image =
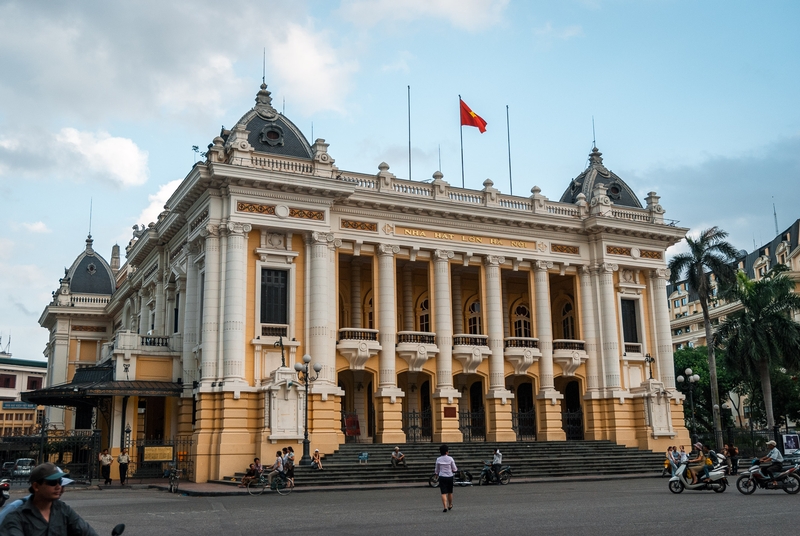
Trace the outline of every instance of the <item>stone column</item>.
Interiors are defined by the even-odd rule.
[[[439,351],[436,357],[436,388],[432,394],[433,402],[434,429],[433,442],[443,442],[448,441],[459,442],[464,439],[458,428],[458,410],[454,400],[460,398],[460,393],[453,387],[452,368],[453,323],[452,314],[453,303],[450,286],[450,267],[449,260],[455,256],[452,251],[436,250],[433,254],[434,289],[433,300],[436,340]]]
[[[168,276],[168,270],[163,270],[163,275],[161,272],[163,255],[159,255],[159,271],[157,274],[155,289],[155,301],[154,310],[153,331],[153,335],[166,335],[164,309],[165,311],[165,299],[164,278]]]
[[[610,390],[619,390],[621,385],[620,380],[620,363],[619,340],[616,300],[614,284],[613,273],[618,270],[618,265],[605,263],[600,266],[599,272],[600,298],[603,321],[602,346],[603,350],[605,374],[605,387]]]
[[[184,246],[186,255],[186,286],[184,304],[183,325],[181,329],[183,336],[182,358],[184,373],[184,383],[190,384],[197,379],[197,364],[194,349],[198,343],[197,337],[198,329],[199,281],[198,272],[195,260],[200,248],[198,242],[193,242]]]
[[[597,324],[595,314],[595,301],[590,268],[586,266],[582,266],[579,270],[580,276],[580,289],[581,309],[582,337],[585,342],[585,347],[587,355],[587,390],[594,391],[600,388],[599,378],[600,370],[598,361],[597,334]]]
[[[248,234],[252,228],[250,224],[244,224],[233,222],[228,222],[226,227],[227,231],[226,258],[226,272],[223,337],[223,367],[226,390],[229,386],[229,381],[240,384],[245,384],[244,373],[244,362],[245,340],[244,336],[245,316],[246,282],[246,243]]]
[[[539,361],[539,391],[536,397],[537,401],[538,437],[545,441],[562,441],[567,438],[562,426],[561,406],[557,401],[563,398],[562,394],[555,390],[553,378],[553,340],[548,270],[554,265],[549,261],[535,261],[533,265],[534,271],[534,288],[536,303],[536,327],[540,350],[542,355]]]
[[[396,245],[380,244],[377,249],[378,255],[378,317],[379,339],[382,348],[379,354],[379,380],[375,398],[378,443],[405,443],[405,435],[402,429],[402,404],[396,402],[405,395],[397,386],[395,373],[397,328],[396,273],[395,256],[401,249]]]
[[[516,441],[516,436],[512,426],[511,404],[507,402],[514,396],[505,388],[504,373],[504,334],[501,281],[501,266],[505,261],[504,257],[489,255],[484,258],[484,283],[486,291],[486,309],[488,340],[488,345],[491,351],[489,362],[489,389],[486,397],[487,405],[487,416],[492,425],[487,434],[487,441]]]
[[[219,328],[218,324],[219,298],[219,227],[215,225],[207,225],[200,233],[205,240],[205,275],[202,306],[203,308],[201,381],[217,381],[217,349]]]
[[[405,264],[403,271],[403,331],[415,331],[415,315],[413,299],[413,274],[410,264]]]
[[[655,310],[655,330],[657,342],[656,355],[660,376],[665,388],[670,390],[675,388],[674,366],[674,358],[672,346],[669,313],[667,302],[666,283],[670,276],[670,270],[661,268],[650,272],[651,285],[650,290],[653,296],[653,302]]]
[[[329,348],[329,328],[330,300],[335,294],[335,289],[329,288],[332,278],[329,273],[329,243],[333,243],[335,239],[333,234],[314,232],[309,236],[311,253],[310,257],[310,289],[307,289],[310,297],[308,352],[312,359],[312,363],[321,363],[323,367],[315,386],[321,382],[335,384],[335,349]]]
[[[350,327],[355,328],[362,328],[361,285],[361,264],[359,259],[353,258],[351,262],[351,288],[350,299],[351,305],[350,309],[351,313],[350,323]],[[346,319],[342,319],[343,324]]]
[[[458,334],[465,332],[464,326],[462,293],[461,278],[460,273],[454,273],[452,276],[452,324],[454,332]]]

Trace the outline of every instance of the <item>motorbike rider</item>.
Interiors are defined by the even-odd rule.
[[[502,465],[502,455],[499,448],[493,452],[492,469],[494,476],[495,481],[500,482],[500,472]]]
[[[708,480],[710,477],[708,467],[706,463],[706,458],[703,452],[703,446],[700,442],[693,444],[695,457],[690,456],[687,461],[688,467],[691,471],[692,480],[691,485],[697,484],[698,478],[698,474],[701,470],[704,474],[704,480]]]
[[[768,453],[765,457],[759,459],[760,464],[769,464],[761,467],[761,470],[766,476],[772,480],[775,478],[774,471],[781,472],[782,468],[783,456],[777,448],[776,441],[772,440],[765,444],[772,449]]]

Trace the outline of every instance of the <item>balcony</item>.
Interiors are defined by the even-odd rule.
[[[410,372],[420,372],[426,361],[440,352],[436,345],[435,334],[428,332],[402,331],[398,333],[398,340],[396,348],[397,354],[408,363]]]
[[[582,363],[586,362],[587,356],[585,349],[585,341],[579,340],[557,339],[553,341],[553,362],[561,366],[564,376],[569,377],[573,376]]]
[[[378,353],[383,348],[378,341],[378,330],[373,329],[351,328],[343,328],[339,330],[339,338],[337,344],[337,349],[348,361],[350,366],[350,370],[363,370],[368,359]]]
[[[504,357],[514,368],[514,375],[525,375],[532,364],[538,361],[541,355],[538,345],[538,339],[525,337],[508,337],[504,339]]]
[[[628,355],[638,356],[642,356],[642,343],[626,342],[624,344],[624,353]]]
[[[462,365],[464,374],[472,374],[476,372],[478,367],[484,359],[492,353],[487,344],[488,336],[484,335],[456,334],[453,338],[453,355]]]
[[[182,352],[183,341],[182,335],[178,334],[169,336],[164,336],[142,335],[126,331],[121,331],[116,334],[115,338],[112,342],[111,352],[115,354],[121,354],[128,358],[133,354],[142,355],[179,356]]]

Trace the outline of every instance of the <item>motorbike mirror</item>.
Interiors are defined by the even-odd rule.
[[[112,532],[112,536],[119,536],[124,533],[125,528],[125,524],[118,524],[113,528]]]

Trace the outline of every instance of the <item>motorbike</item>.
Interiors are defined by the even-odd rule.
[[[486,485],[499,482],[500,484],[505,485],[509,483],[512,475],[511,467],[508,465],[501,467],[499,474],[499,480],[496,479],[494,472],[492,469],[492,465],[491,461],[484,461],[484,466],[478,478],[478,485]]]
[[[758,488],[770,490],[782,490],[789,494],[795,494],[800,492],[800,477],[798,474],[799,465],[795,465],[785,470],[773,478],[770,478],[763,474],[757,458],[745,473],[737,479],[736,486],[739,492],[746,495],[752,494]]]
[[[10,479],[2,479],[0,482],[0,507],[2,507],[9,498],[10,494]]]
[[[468,486],[472,486],[472,482],[473,478],[470,472],[465,470],[459,470],[454,476],[454,485],[462,487]],[[438,475],[434,474],[428,479],[429,486],[434,488],[439,486],[439,480]]]
[[[676,494],[681,493],[684,489],[702,491],[713,491],[717,493],[723,493],[727,488],[728,482],[723,469],[709,471],[709,478],[707,482],[699,478],[696,484],[692,484],[687,472],[688,464],[684,462],[679,465],[674,476],[670,478],[668,485],[671,492]]]

